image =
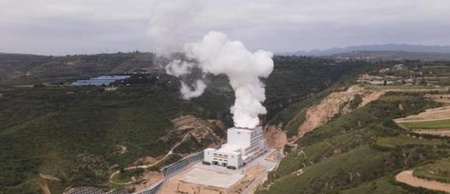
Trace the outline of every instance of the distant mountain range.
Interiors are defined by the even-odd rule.
[[[384,44],[380,45],[367,45],[353,46],[341,48],[332,48],[324,50],[319,50],[303,51],[299,51],[291,53],[281,53],[284,55],[290,55],[311,56],[325,56],[343,53],[347,53],[355,51],[402,51],[406,52],[425,53],[450,53],[450,46],[429,46],[421,45],[399,44]]]

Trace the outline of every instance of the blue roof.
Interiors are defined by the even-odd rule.
[[[89,79],[90,80],[78,80],[72,83],[71,85],[74,86],[95,86],[108,85],[116,81],[125,79],[131,77],[129,76],[119,76],[113,75],[115,76],[101,76]]]

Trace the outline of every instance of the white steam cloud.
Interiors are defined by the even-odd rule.
[[[184,99],[190,99],[202,95],[207,86],[204,82],[203,80],[197,80],[193,86],[194,89],[192,91],[190,88],[186,83],[182,81],[181,84],[181,90],[180,90],[182,94]]]
[[[166,68],[167,73],[179,77],[190,73],[193,67],[201,69],[204,74],[211,74],[215,75],[224,74],[229,78],[231,85],[235,92],[235,102],[231,109],[235,126],[240,127],[253,128],[259,124],[258,114],[266,114],[266,110],[262,103],[265,99],[265,90],[264,85],[259,78],[267,78],[273,69],[272,53],[260,50],[253,52],[248,51],[241,41],[230,41],[227,36],[220,32],[212,31],[205,35],[201,41],[186,44],[183,49],[186,56],[190,61],[197,61],[195,62],[189,62],[177,60],[172,61]],[[201,80],[197,80],[191,88],[183,81],[181,91],[185,99],[200,96],[206,88],[206,84]]]
[[[199,0],[157,0],[151,11],[150,27],[147,34],[156,48],[157,55],[165,55],[171,52],[183,51],[188,60],[174,60],[166,66],[166,72],[171,75],[179,77],[183,80],[188,77],[194,77],[187,75],[201,70],[203,77],[196,80],[193,83],[189,82],[181,81],[181,92],[184,99],[189,99],[200,96],[205,90],[207,86],[203,79],[207,73],[215,75],[223,74],[228,76],[231,85],[235,92],[235,102],[231,109],[235,126],[240,127],[253,128],[259,124],[258,114],[266,114],[266,110],[262,103],[265,99],[265,92],[264,85],[260,79],[269,76],[273,69],[272,53],[260,50],[253,52],[248,51],[241,41],[230,41],[225,34],[213,31],[204,36],[202,40],[182,45],[190,39],[190,28],[198,23],[197,16],[202,13],[203,1]]]

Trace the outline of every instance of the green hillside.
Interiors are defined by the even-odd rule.
[[[201,118],[221,119],[227,127],[233,125],[228,108],[233,104],[233,92],[229,90],[228,81],[225,77],[208,78],[209,89],[200,97],[187,101],[180,98],[178,81],[172,77],[165,77],[154,82],[121,87],[114,91],[107,91],[102,87],[72,87],[61,85],[43,87],[39,85],[29,88],[14,87],[18,84],[31,84],[67,82],[71,80],[121,71],[126,71],[127,64],[135,64],[132,68],[145,67],[144,61],[149,60],[145,54],[131,53],[129,54],[97,55],[57,57],[39,57],[28,60],[24,60],[17,56],[3,60],[0,64],[0,68],[8,66],[8,77],[1,80],[0,99],[0,193],[41,193],[41,185],[46,183],[52,193],[61,193],[67,186],[96,186],[106,188],[116,187],[108,182],[110,174],[117,169],[131,165],[135,160],[144,156],[160,157],[167,153],[169,148],[181,140],[183,134],[173,132],[170,120],[182,114],[192,114]],[[332,64],[324,59],[297,57],[275,57],[275,71],[265,82],[267,86],[267,100],[265,104],[269,113],[266,117],[268,122],[285,122],[283,114],[277,114],[286,110],[292,104],[301,102],[309,96],[325,89],[331,84],[351,73],[359,71],[367,66],[356,64]],[[194,145],[192,138],[188,138],[175,152],[195,151],[202,148]],[[51,175],[59,181],[43,180],[38,174]],[[127,147],[127,152],[120,154],[120,146]],[[11,77],[13,70],[20,76]],[[215,131],[219,135],[224,135],[224,131]],[[180,158],[176,155],[169,160]],[[324,76],[316,76],[317,72]]]
[[[131,85],[123,86],[113,91],[108,91],[103,87],[71,87],[66,85],[74,80],[113,73],[143,72],[165,61],[159,61],[150,53],[119,53],[115,54],[85,55],[60,57],[17,55],[0,56],[0,193],[41,193],[43,184],[47,184],[52,193],[60,193],[69,186],[95,186],[107,189],[118,187],[109,183],[109,176],[115,171],[130,165],[139,158],[146,156],[157,158],[164,156],[172,146],[183,138],[183,134],[174,130],[170,120],[180,115],[191,114],[203,119],[220,119],[228,127],[233,125],[229,109],[235,97],[225,76],[207,77],[208,89],[201,97],[187,101],[180,98],[179,83],[174,77],[165,76],[149,81],[140,80],[139,76],[134,77]],[[421,166],[442,158],[449,156],[449,142],[444,139],[433,139],[425,135],[423,139],[416,138],[394,123],[392,119],[416,113],[438,105],[419,94],[388,93],[383,98],[344,116],[337,116],[332,121],[298,140],[299,150],[293,150],[284,158],[276,171],[270,174],[269,181],[259,189],[258,193],[329,193],[344,192],[349,193],[393,191],[404,192],[415,191],[408,187],[396,184],[392,179],[393,175],[401,169]],[[288,56],[274,56],[275,65],[273,73],[265,81],[267,98],[264,104],[269,112],[265,117],[265,123],[277,125],[281,123],[288,135],[296,135],[298,126],[305,119],[305,109],[334,91],[340,91],[350,85],[361,73],[374,72],[384,67],[386,63],[371,63],[359,61],[336,62],[330,59]],[[193,138],[186,138],[168,159],[153,169],[181,158],[180,153],[189,153],[204,148]],[[133,170],[113,177],[123,182],[129,180]],[[52,176],[58,180],[44,180],[40,174]],[[215,134],[224,137],[224,130],[214,129]],[[410,61],[404,65],[413,67],[418,61]],[[120,153],[121,147],[126,147],[126,153]],[[33,87],[22,87],[29,83]],[[42,83],[50,83],[45,87]]]
[[[167,140],[161,139],[169,133],[172,128],[169,120],[181,114],[192,114],[204,117],[206,112],[220,112],[227,111],[231,103],[228,99],[207,90],[207,97],[222,102],[219,106],[208,106],[202,97],[193,101],[185,101],[178,97],[178,85],[167,85],[165,82],[150,86],[128,87],[120,88],[113,92],[105,92],[102,88],[92,87],[82,88],[60,87],[52,87],[17,89],[7,90],[0,100],[0,165],[0,190],[8,193],[37,192],[40,187],[30,186],[39,173],[52,175],[62,180],[49,185],[57,193],[61,192],[63,188],[69,185],[106,185],[109,174],[114,170],[109,168],[116,164],[120,166],[127,166],[137,159],[143,156],[157,157],[166,153],[170,147],[180,140],[181,135],[171,134]],[[127,152],[123,154],[118,154],[118,145],[127,147]]]
[[[99,54],[93,55],[52,56],[18,55],[20,54],[0,54],[0,85],[34,84],[43,83],[60,83],[69,82],[78,79],[113,73],[145,72],[147,68],[155,67],[154,62],[156,56],[152,53],[141,53],[135,52],[133,53]]]
[[[439,105],[432,101],[424,99],[421,94],[413,93],[408,94],[400,93],[387,93],[384,97],[348,114],[335,119],[298,140],[299,149],[290,152],[282,161],[277,169],[269,175],[269,180],[259,188],[258,193],[384,193],[388,191],[402,193],[418,192],[422,190],[398,185],[393,179],[394,173],[409,168],[419,166],[432,161],[450,156],[450,142],[428,137],[421,139],[405,136],[408,132],[394,123],[392,119],[420,112],[428,108]],[[398,108],[401,103],[402,109]]]

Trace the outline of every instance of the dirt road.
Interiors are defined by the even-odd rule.
[[[173,153],[173,150],[177,148],[184,140],[190,136],[190,133],[188,133],[184,135],[183,139],[173,146],[169,152],[166,155],[155,162],[151,164],[143,165],[132,166],[124,168],[124,170],[132,170],[141,168],[142,169],[146,169],[150,167],[152,167],[158,164],[163,161]],[[134,180],[124,183],[118,183],[113,181],[112,177],[113,177],[121,171],[119,169],[111,174],[109,178],[111,183],[123,185],[127,185],[137,181],[134,181]]]

